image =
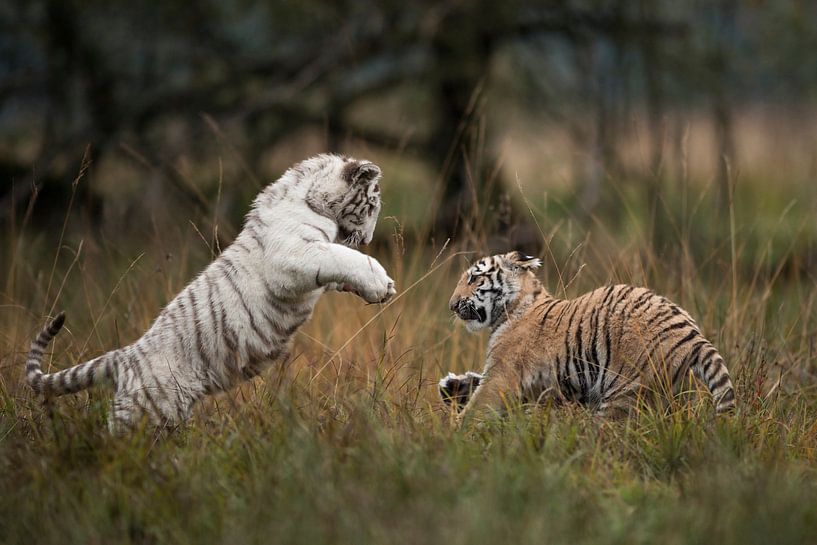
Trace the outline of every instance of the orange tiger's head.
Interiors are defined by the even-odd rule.
[[[517,251],[496,255],[482,258],[465,271],[460,279],[450,300],[449,307],[465,324],[468,331],[476,331],[493,326],[506,310],[527,287],[534,287],[539,285],[532,271],[540,267],[542,263],[540,259],[529,256]]]

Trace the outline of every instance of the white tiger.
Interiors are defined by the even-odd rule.
[[[71,393],[90,387],[103,378],[112,380],[115,390],[110,428],[114,431],[130,428],[145,415],[156,426],[176,425],[187,418],[194,403],[207,394],[229,388],[260,373],[273,362],[285,359],[293,332],[310,317],[317,300],[326,289],[351,290],[370,303],[384,303],[396,293],[394,283],[378,261],[351,248],[371,241],[380,209],[380,168],[370,162],[329,154],[310,158],[288,169],[277,182],[270,184],[257,197],[236,240],[165,307],[147,332],[132,344],[109,352],[90,361],[56,373],[42,374],[41,363],[44,349],[64,324],[63,312],[53,319],[32,343],[26,366],[27,383],[37,392],[49,397]]]

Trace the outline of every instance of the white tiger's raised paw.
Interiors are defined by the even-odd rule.
[[[384,303],[391,299],[396,293],[395,283],[388,275],[383,267],[374,259],[369,260],[370,269],[364,276],[365,280],[362,286],[355,292],[361,297],[369,303]]]

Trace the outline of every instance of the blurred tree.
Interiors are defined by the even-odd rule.
[[[491,96],[527,85],[532,113],[568,126],[583,154],[576,200],[578,213],[588,218],[605,198],[607,178],[635,178],[618,158],[620,134],[627,131],[634,108],[646,109],[650,138],[649,173],[643,177],[654,226],[660,226],[666,112],[673,107],[708,103],[718,132],[717,155],[734,156],[730,103],[751,92],[792,95],[814,89],[817,73],[791,61],[800,45],[815,41],[814,8],[792,0],[765,3],[737,0],[680,4],[669,0],[557,0],[493,2],[486,0],[399,2],[305,0],[301,2],[262,0],[140,1],[115,5],[99,0],[11,0],[0,7],[0,216],[27,200],[33,181],[46,184],[46,192],[69,187],[86,146],[90,144],[94,163],[115,156],[149,166],[154,177],[200,208],[211,203],[175,164],[178,156],[206,157],[213,137],[229,139],[245,175],[257,184],[265,156],[274,145],[303,127],[323,128],[328,148],[338,150],[349,136],[386,150],[409,151],[427,160],[438,174],[441,186],[436,225],[438,239],[450,235],[482,192],[496,203],[503,184],[491,137],[493,126]],[[352,113],[362,104],[389,95],[407,110],[419,92],[429,99],[417,122],[422,128],[409,134],[382,114],[376,124],[362,124]],[[519,68],[509,81],[497,77],[496,65],[509,59]],[[735,60],[752,48],[765,52],[753,66]],[[100,209],[95,192],[81,185],[89,210]],[[791,76],[784,88],[772,76],[782,69]],[[507,214],[503,213],[497,228],[507,229]],[[785,35],[780,41],[763,39],[768,34]],[[720,171],[721,197],[727,173]]]

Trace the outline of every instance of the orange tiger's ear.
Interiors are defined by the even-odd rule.
[[[527,255],[519,251],[512,251],[502,256],[504,262],[512,268],[522,270],[534,270],[538,268],[542,265],[542,261],[538,258]]]

